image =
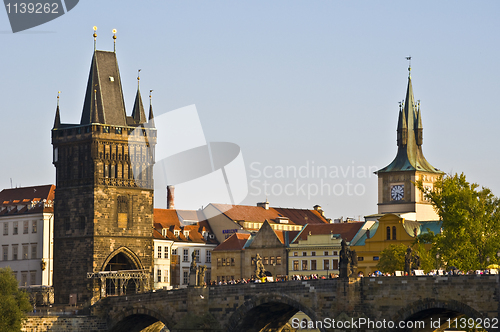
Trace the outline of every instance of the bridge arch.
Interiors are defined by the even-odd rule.
[[[276,329],[285,325],[293,315],[300,311],[304,312],[313,321],[318,321],[317,316],[313,310],[290,296],[283,294],[270,293],[262,296],[254,296],[239,306],[229,319],[227,324],[225,330],[229,332],[234,332],[245,331],[249,332],[260,331],[265,328],[271,330]],[[326,331],[320,328],[320,332]]]
[[[131,308],[121,311],[112,321],[108,322],[110,326],[108,332],[138,332],[151,325],[159,321],[161,322],[170,330],[174,324],[168,324],[170,321],[157,312],[153,310],[146,308],[143,307],[139,308]]]
[[[484,315],[466,304],[455,300],[441,301],[430,298],[426,298],[411,303],[396,313],[392,320],[395,322],[408,321],[424,321],[426,327],[431,325],[431,318],[435,322],[439,318],[444,324],[448,318],[453,319],[463,314],[470,318],[477,319],[482,319],[486,318]],[[411,329],[407,329],[406,331],[411,331]]]
[[[110,264],[111,261],[117,257],[122,256],[127,260],[132,269],[138,270],[142,270],[145,268],[144,267],[139,258],[133,251],[126,247],[120,247],[108,255],[101,268],[101,271],[106,271],[106,269]]]

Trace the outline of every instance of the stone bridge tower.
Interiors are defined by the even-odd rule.
[[[91,303],[106,293],[118,294],[133,293],[147,288],[153,265],[152,249],[153,203],[153,171],[156,134],[151,106],[146,118],[138,85],[132,116],[126,114],[120,76],[115,52],[94,50],[80,124],[61,124],[59,103],[57,107],[54,125],[52,130],[53,162],[56,168],[56,194],[54,210],[54,284],[56,303]]]
[[[427,221],[440,220],[429,201],[426,201],[422,193],[415,187],[414,183],[419,180],[423,181],[424,186],[431,187],[436,179],[444,173],[431,165],[424,156],[422,148],[423,142],[423,128],[419,101],[415,103],[413,92],[411,76],[411,67],[409,67],[408,83],[405,100],[400,105],[397,133],[397,142],[398,150],[395,159],[387,166],[376,172],[378,176],[378,214],[395,213],[399,214],[414,213],[414,217],[409,216],[410,220]]]

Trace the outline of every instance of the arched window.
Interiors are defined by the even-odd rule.
[[[393,226],[392,229],[392,240],[396,240],[396,226]]]
[[[386,229],[386,239],[389,240],[391,239],[391,231],[389,225]]]

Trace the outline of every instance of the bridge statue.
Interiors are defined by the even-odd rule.
[[[189,286],[198,286],[198,281],[199,283],[198,277],[198,273],[199,271],[196,262],[197,259],[196,252],[194,249],[191,256],[193,258],[192,259],[190,267],[189,280]]]
[[[266,276],[266,271],[262,262],[262,260],[261,256],[257,253],[256,257],[254,259],[256,268],[255,270],[255,274],[256,278],[262,278]]]
[[[339,273],[340,271],[339,277],[342,278],[347,278],[349,277],[349,273],[351,273],[350,264],[350,255],[351,257],[350,251],[347,247],[347,245],[344,239],[343,238],[341,243],[340,262],[340,266]]]
[[[409,247],[408,246],[405,256],[405,270],[404,270],[406,275],[411,275],[412,259],[412,249]]]
[[[420,270],[421,268],[421,264],[420,257],[418,253],[415,253],[413,257],[413,264],[416,270]]]
[[[198,279],[197,286],[205,286],[205,276],[207,268],[207,266],[205,265],[198,267]]]
[[[357,276],[358,270],[357,272],[358,266],[358,259],[357,254],[355,250],[349,250],[350,252],[350,273],[349,277],[355,278]]]

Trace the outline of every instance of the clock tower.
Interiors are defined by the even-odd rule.
[[[378,213],[414,214],[414,218],[407,217],[418,221],[430,221],[439,219],[431,204],[423,197],[423,193],[416,188],[414,183],[421,179],[426,187],[432,187],[434,182],[443,172],[431,165],[425,158],[422,151],[423,137],[423,131],[420,107],[420,102],[416,103],[414,99],[411,78],[411,67],[409,67],[408,85],[405,99],[400,105],[397,133],[397,142],[398,150],[395,159],[387,166],[376,172],[378,176]]]

